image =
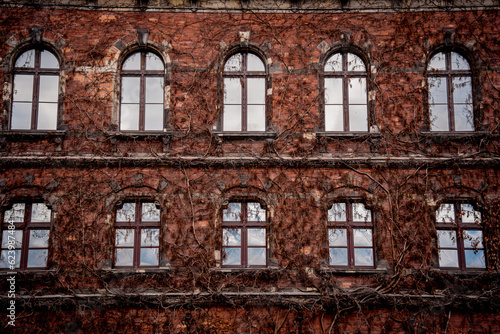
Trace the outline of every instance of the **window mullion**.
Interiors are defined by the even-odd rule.
[[[41,55],[39,50],[35,50],[35,61],[33,73],[33,91],[32,100],[31,123],[31,130],[37,130],[37,125],[39,106],[40,77],[40,73]]]

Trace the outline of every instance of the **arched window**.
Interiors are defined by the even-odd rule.
[[[230,267],[265,267],[267,264],[267,241],[266,232],[267,218],[266,209],[262,207],[260,203],[256,202],[242,202],[230,202],[227,208],[223,210],[222,215],[222,265]]]
[[[471,203],[443,203],[436,211],[437,237],[439,256],[439,267],[446,269],[486,269],[486,264],[482,225],[481,212],[476,210]]]
[[[324,68],[324,130],[334,132],[367,132],[369,127],[368,118],[368,108],[367,77],[366,66],[362,59],[353,53],[344,52],[334,54],[327,59]]]
[[[462,56],[455,52],[444,51],[436,54],[430,59],[427,70],[428,72],[428,87],[430,126],[431,131],[474,131],[473,103],[471,72],[469,62]]]
[[[5,211],[2,224],[0,268],[13,270],[16,269],[42,269],[47,267],[50,229],[53,215],[51,210],[44,203],[24,203],[22,202],[13,204],[11,209]]]
[[[41,49],[31,49],[21,54],[15,61],[14,70],[14,76],[12,100],[12,112],[10,126],[10,130],[53,130],[57,129],[57,122],[59,91],[59,72],[60,68],[58,59],[54,54],[49,51]]]
[[[373,227],[371,210],[367,209],[363,203],[349,202],[339,202],[333,204],[328,211],[328,227],[329,265],[336,267],[347,267],[351,268],[364,267],[374,267]]]
[[[144,51],[139,51],[128,56],[124,61],[121,72],[121,93],[120,116],[120,130],[127,131],[163,131],[164,127],[164,64],[160,57],[152,52]]]
[[[221,121],[222,131],[251,132],[262,132],[266,131],[266,68],[264,62],[255,54],[247,52],[241,52],[233,55],[226,61],[223,74],[223,116]]]
[[[159,267],[160,227],[160,209],[156,207],[155,203],[151,202],[134,201],[132,202],[126,202],[116,211],[115,226],[115,244],[114,267],[131,267],[135,268],[144,267]]]

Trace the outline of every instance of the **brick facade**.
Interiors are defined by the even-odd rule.
[[[500,54],[498,4],[479,3],[409,6],[385,3],[341,2],[329,6],[312,1],[256,2],[137,2],[63,1],[37,5],[9,1],[0,7],[0,86],[3,90],[0,141],[0,213],[4,246],[9,224],[6,217],[15,203],[43,203],[52,211],[45,269],[0,270],[2,291],[9,291],[8,278],[16,271],[15,299],[2,295],[1,327],[17,332],[79,332],[318,333],[467,332],[492,333],[500,331],[498,267],[500,230],[499,149]],[[45,49],[56,55],[60,63],[57,127],[50,130],[13,130],[12,116],[15,103],[16,60],[29,49]],[[222,132],[224,63],[234,52],[249,52],[260,57],[266,72],[266,132]],[[120,131],[122,67],[128,56],[138,51],[155,53],[165,65],[163,131]],[[452,52],[463,56],[470,66],[474,131],[431,131],[428,80],[430,59],[440,52]],[[357,54],[366,66],[367,130],[362,132],[325,132],[324,63],[337,52]],[[439,224],[436,212],[447,202],[457,206],[470,203],[481,216],[475,227],[484,237],[485,268],[449,269],[440,266]],[[133,201],[152,203],[160,212],[158,265],[152,267],[116,268],[117,210]],[[223,240],[223,216],[230,203],[259,203],[265,212],[265,266],[244,268],[223,265],[228,241]],[[327,214],[334,203],[363,203],[370,212],[372,266],[330,266],[329,233],[339,226]],[[16,327],[10,327],[7,308],[11,300],[16,300]],[[467,244],[466,233],[459,229],[455,237]],[[475,255],[484,249],[475,241]],[[457,224],[445,228],[452,232]]]

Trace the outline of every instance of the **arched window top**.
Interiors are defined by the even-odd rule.
[[[224,72],[261,72],[265,71],[265,65],[261,58],[254,53],[246,52],[239,52],[231,56],[226,60],[224,68]]]
[[[438,52],[431,58],[427,67],[428,71],[470,71],[470,66],[469,62],[465,57],[458,53],[454,52]]]
[[[59,69],[59,61],[57,57],[51,52],[47,50],[40,50],[38,53],[36,49],[31,49],[24,52],[16,59],[14,67],[17,69],[33,69],[37,68],[50,69]]]
[[[347,52],[338,52],[330,56],[325,63],[324,70],[326,72],[366,72],[366,67],[365,63],[362,58],[357,55],[353,53]]]
[[[144,51],[137,51],[127,56],[124,61],[122,67],[122,71],[139,71],[143,70],[148,71],[164,71],[164,65],[163,61],[156,53],[149,51],[142,50]]]

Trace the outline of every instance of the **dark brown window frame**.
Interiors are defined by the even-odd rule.
[[[49,130],[37,130],[38,120],[38,115],[40,100],[39,102],[40,82],[40,76],[44,75],[57,76],[60,80],[61,64],[59,56],[55,53],[48,49],[43,47],[37,47],[35,48],[29,48],[22,51],[14,60],[14,70],[12,78],[13,82],[12,81],[11,105],[11,112],[9,125],[9,129],[17,131],[27,131],[31,130],[42,131],[51,131]],[[14,99],[14,80],[17,74],[26,75],[33,75],[33,89],[31,115],[31,123],[30,130],[12,129],[12,123]],[[35,59],[33,68],[23,68],[15,67],[15,64],[19,57],[30,50],[35,50]],[[57,69],[45,68],[41,68],[41,53],[43,50],[49,52],[59,61],[59,66]],[[59,117],[59,107],[60,101],[58,96],[57,106],[57,120]],[[58,95],[61,83],[59,79],[58,91]]]
[[[120,94],[118,127],[120,131],[127,132],[132,132],[136,131],[145,132],[162,132],[165,126],[164,96],[166,83],[167,83],[165,75],[165,64],[162,58],[158,53],[151,50],[141,49],[130,53],[123,59],[122,66],[120,73]],[[122,130],[121,127],[122,107],[123,103],[121,97],[123,93],[123,77],[140,77],[140,90],[139,113],[139,130]],[[151,78],[154,77],[163,78],[164,82],[162,94],[163,94],[162,117],[162,130],[145,130],[146,100],[146,78]],[[163,64],[163,70],[146,70],[146,58],[148,53],[151,53],[159,57]],[[124,70],[123,66],[127,60],[136,53],[140,53],[141,57],[140,63],[141,69],[139,70]]]
[[[142,200],[125,200],[115,209],[114,228],[114,232],[113,263],[113,267],[118,269],[131,268],[137,269],[142,268],[157,268],[160,266],[161,256],[161,237],[162,233],[161,222],[161,208],[160,211],[160,217],[159,221],[142,221],[142,203],[148,203],[155,204],[155,208],[157,206],[154,201]],[[159,243],[158,247],[141,247],[141,229],[157,228],[159,232]],[[148,266],[140,265],[140,253],[142,248],[158,248],[158,265],[152,266]],[[134,229],[134,244],[132,247],[128,246],[116,246],[116,229]],[[118,248],[123,249],[133,249],[133,266],[116,266],[116,251]],[[135,203],[135,221],[119,222],[117,220],[117,211],[124,207],[122,206],[128,203]]]
[[[222,242],[222,246],[221,253],[224,258],[224,247],[237,248],[241,249],[241,265],[223,265],[221,259],[221,266],[225,268],[267,268],[269,263],[268,244],[268,212],[267,207],[260,202],[255,200],[233,200],[228,203],[241,203],[241,221],[223,221],[223,209],[221,212],[222,230],[226,229],[241,228],[241,246],[224,246]],[[252,228],[262,228],[266,230],[266,242],[265,246],[252,246],[248,246],[248,229]],[[261,248],[265,247],[266,257],[266,265],[248,265],[248,248]],[[262,209],[264,209],[266,214],[265,221],[247,221],[247,207],[248,203],[256,203],[260,204]]]
[[[440,269],[451,270],[467,270],[482,271],[487,269],[487,256],[484,235],[484,229],[482,224],[470,223],[463,223],[461,216],[461,210],[460,205],[464,204],[473,205],[474,211],[481,212],[481,221],[482,219],[482,211],[478,210],[475,205],[470,202],[464,201],[449,201],[441,203],[437,208],[436,211],[444,204],[450,204],[454,206],[454,214],[455,212],[454,222],[447,223],[445,222],[437,222],[436,218],[436,231],[444,230],[445,231],[452,231],[456,232],[457,239],[456,242],[456,248],[444,247],[440,247],[436,236],[436,242],[438,253],[438,263]],[[485,258],[485,268],[475,268],[467,267],[466,264],[465,250],[470,250],[475,248],[466,248],[464,244],[463,232],[468,230],[481,231],[483,236],[482,245],[483,243],[483,250]],[[458,267],[442,267],[439,263],[439,249],[448,250],[456,250],[458,259]]]
[[[221,100],[222,112],[219,122],[219,130],[223,132],[257,133],[266,132],[268,131],[268,119],[269,107],[268,103],[269,99],[267,95],[268,85],[268,68],[266,63],[263,58],[259,53],[248,50],[238,50],[237,52],[233,52],[224,60],[223,67],[221,84],[222,90],[222,96]],[[265,82],[265,120],[264,118],[265,126],[265,131],[251,131],[247,130],[247,123],[248,103],[246,86],[247,88],[247,78],[263,78]],[[242,122],[240,131],[228,130],[224,130],[224,111],[225,107],[224,100],[225,89],[224,80],[226,78],[240,78],[242,93],[241,112]],[[242,54],[242,71],[225,71],[224,69],[226,64],[229,59],[238,54]],[[247,71],[247,60],[248,54],[252,54],[260,59],[264,67],[264,71]]]
[[[15,222],[11,223],[5,222],[5,211],[12,209],[13,205],[2,212],[1,223],[2,229],[1,227],[0,241],[3,242],[2,237],[3,231],[9,230],[9,226],[15,226],[15,230],[21,230],[23,235],[21,245],[21,253],[20,266],[16,270],[48,269],[48,262],[50,254],[50,233],[51,227],[54,217],[54,213],[50,207],[41,201],[27,201],[19,200],[21,201],[16,201],[12,204],[25,204],[25,210],[23,220],[23,222]],[[47,249],[47,262],[45,267],[27,267],[29,250],[35,250],[40,249],[42,250]],[[33,204],[43,204],[49,207],[51,211],[50,222],[32,222],[31,220],[32,208]],[[49,239],[47,247],[29,247],[30,237],[30,230],[45,230],[49,231]],[[2,251],[6,251],[9,249],[1,248]],[[9,268],[2,268],[3,271]]]
[[[331,229],[346,229],[347,237],[347,246],[343,247],[335,246],[331,246],[328,240],[328,263],[329,267],[336,268],[356,269],[361,268],[375,268],[376,254],[375,255],[374,230],[374,218],[373,211],[367,207],[365,203],[361,201],[345,200],[340,200],[330,203],[328,210],[330,210],[334,204],[346,203],[346,221],[332,221],[328,220],[328,212],[327,215],[327,241],[330,228]],[[354,245],[354,234],[353,230],[357,228],[371,229],[372,235],[372,244],[371,248],[373,255],[373,264],[370,266],[365,266],[355,265],[355,248],[361,248],[365,249],[370,247],[365,246],[361,247]],[[338,265],[330,265],[330,248],[343,248],[347,249],[348,263],[346,266]],[[365,209],[370,211],[371,221],[367,222],[357,221],[353,221],[353,210],[352,205],[358,203],[365,205]]]
[[[350,49],[341,49],[331,53],[329,53],[322,65],[320,82],[322,94],[320,100],[320,121],[322,131],[336,133],[364,133],[369,132],[371,124],[371,104],[369,98],[369,87],[370,77],[368,73],[369,68],[367,62],[364,57],[357,52]],[[367,127],[366,131],[354,131],[349,129],[349,94],[348,90],[350,78],[365,78],[366,82],[366,89],[367,93],[366,98]],[[326,130],[325,122],[326,110],[325,89],[326,91],[325,80],[329,78],[341,78],[343,89],[342,95],[343,111],[343,130],[337,131]],[[325,66],[330,58],[337,54],[340,54],[342,58],[342,71],[338,72],[329,72],[325,71]],[[365,67],[365,71],[348,71],[348,64],[347,59],[349,53],[361,59]]]
[[[473,129],[466,132],[472,132],[476,131],[476,115],[474,86],[472,66],[470,60],[463,53],[453,49],[441,49],[433,53],[434,54],[430,57],[426,67],[427,75],[427,113],[428,127],[429,131],[438,132],[457,132],[455,129],[455,116],[453,92],[453,78],[458,77],[469,77],[471,82],[472,105],[473,121]],[[429,101],[430,96],[429,81],[430,78],[439,78],[437,77],[446,78],[447,89],[446,93],[447,97],[448,121],[449,131],[437,130],[432,130],[430,117],[431,115],[431,104]],[[469,66],[469,70],[460,70],[452,69],[451,53],[455,53],[463,57],[467,62]],[[441,53],[445,54],[445,70],[435,70],[433,71],[429,70],[429,65],[433,58]]]

